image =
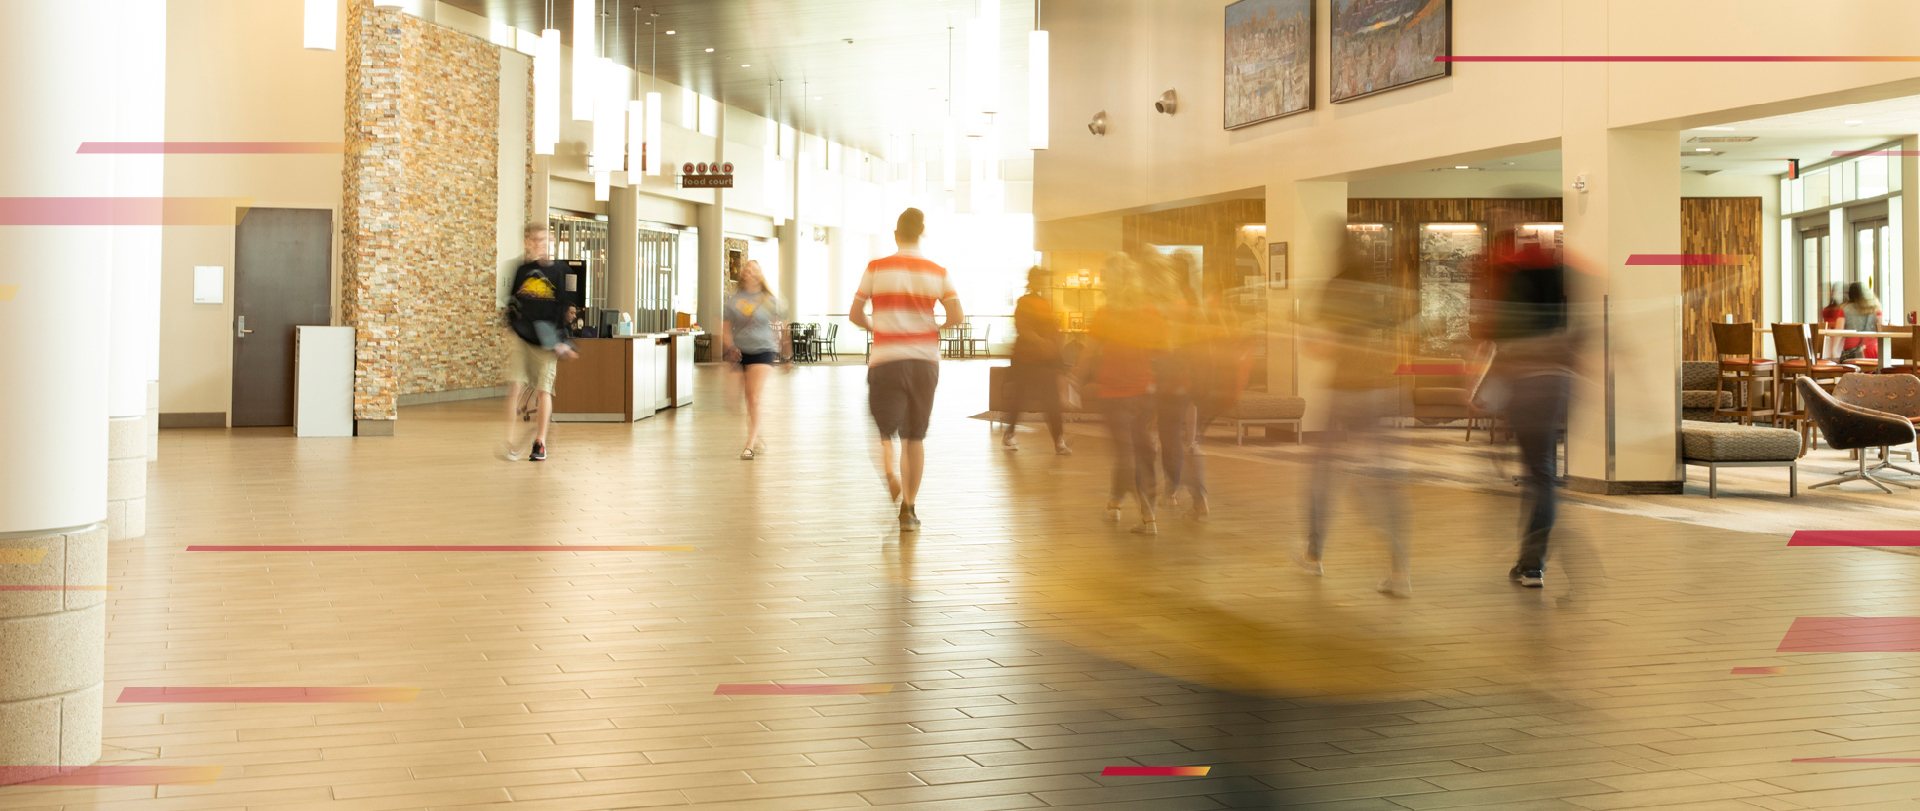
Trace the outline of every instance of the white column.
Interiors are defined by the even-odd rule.
[[[808,153],[797,146],[794,158],[785,163],[792,173],[788,180],[792,216],[775,229],[779,245],[778,253],[780,264],[777,294],[785,306],[791,309],[798,304],[800,265],[800,245],[803,231],[801,224],[803,209],[801,194],[801,173],[809,168],[803,166]],[[807,136],[796,135],[796,145],[802,143]],[[794,312],[789,317],[797,320],[801,314]]]
[[[1569,405],[1567,457],[1570,489],[1596,493],[1679,492],[1683,478],[1677,446],[1681,316],[1681,270],[1678,266],[1626,264],[1632,254],[1680,254],[1680,152],[1677,131],[1609,129],[1605,104],[1567,104],[1564,112],[1563,159],[1565,237],[1574,325],[1585,338]],[[1603,4],[1588,2],[1568,5],[1568,32],[1582,32],[1566,47],[1569,53],[1606,53],[1606,9]],[[1611,69],[1605,64],[1569,64],[1563,67],[1567,99],[1603,99],[1609,96]],[[1586,192],[1571,188],[1578,176],[1585,176]]]
[[[113,229],[113,258],[109,320],[109,458],[107,527],[112,541],[145,535],[150,384],[157,380],[161,225],[122,225]],[[114,79],[117,89],[113,140],[127,142],[164,141],[166,0],[120,3],[112,19],[114,40],[119,59]],[[164,194],[163,155],[121,155],[112,157],[115,195],[126,197],[158,197]]]
[[[108,444],[108,336],[98,328],[74,328],[74,313],[109,305],[115,233],[107,225],[0,225],[0,237],[16,257],[59,257],[59,272],[51,275],[30,262],[0,264],[0,285],[19,287],[11,299],[0,303],[0,345],[11,347],[0,376],[0,440],[0,548],[24,550],[12,565],[0,566],[5,583],[35,585],[98,585],[105,581]],[[0,33],[0,109],[16,120],[0,130],[0,197],[105,197],[114,195],[115,159],[77,153],[82,142],[114,140],[118,49],[111,21],[136,9],[77,3],[12,4]],[[0,765],[54,767],[90,764],[99,758],[104,641],[104,592],[46,590],[0,593],[0,748]]]

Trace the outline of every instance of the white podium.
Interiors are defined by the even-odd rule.
[[[295,330],[296,375],[295,396],[295,432],[297,437],[353,437],[354,329],[346,327],[297,326]]]

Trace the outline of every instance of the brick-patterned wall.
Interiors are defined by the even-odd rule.
[[[355,419],[394,419],[398,395],[495,385],[500,381],[504,334],[497,322],[496,236],[498,200],[499,52],[492,44],[396,11],[375,10],[368,0],[352,0],[349,18],[347,140],[365,145],[350,155],[344,177],[343,310],[347,324],[356,328]]]

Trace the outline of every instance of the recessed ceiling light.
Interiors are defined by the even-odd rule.
[[[815,96],[813,100],[823,100],[823,97],[819,96]]]
[[[1699,147],[1694,150],[1696,152],[1711,152],[1713,148],[1707,147]]]
[[[715,51],[715,49],[713,48],[706,48],[705,51],[707,53],[711,53]]]
[[[744,64],[739,65],[743,68],[749,68],[752,66],[749,64]]]
[[[1847,120],[1843,122],[1847,125],[1860,125],[1864,123],[1862,120]]]
[[[1469,169],[1471,166],[1463,165],[1458,165],[1453,168],[1461,170]]]

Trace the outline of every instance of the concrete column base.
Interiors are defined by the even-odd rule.
[[[142,537],[145,533],[145,507],[147,484],[148,444],[145,434],[147,421],[145,415],[132,417],[115,417],[108,420],[109,449],[106,527],[111,541]]]
[[[147,382],[147,409],[146,420],[147,442],[147,455],[149,461],[157,461],[159,457],[159,388],[157,380]]]
[[[106,585],[108,536],[105,525],[95,524],[84,528],[29,537],[0,537],[0,584],[42,586],[46,591],[0,591],[0,767],[33,767],[37,769],[0,768],[0,782],[20,782],[39,769],[86,766],[95,763],[101,755],[106,591],[62,589]]]

